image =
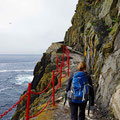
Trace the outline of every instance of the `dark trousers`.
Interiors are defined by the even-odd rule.
[[[85,120],[85,108],[86,108],[86,102],[85,103],[73,103],[72,101],[69,101],[70,111],[71,111],[71,120]],[[80,112],[78,113],[78,111]],[[78,116],[80,116],[78,117]],[[79,118],[79,119],[78,119]]]

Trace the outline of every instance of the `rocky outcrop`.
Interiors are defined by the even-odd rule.
[[[120,70],[119,65],[120,67],[120,49],[117,51],[116,51],[106,59],[105,64],[103,65],[99,79],[98,86],[99,84],[98,90],[97,88],[96,99],[97,103],[101,104],[101,109],[105,109],[109,111],[110,110],[109,107],[113,109],[113,111],[117,118],[120,118],[119,114],[120,112],[120,98],[119,100],[120,94],[120,87],[119,89],[120,83],[120,76],[119,74]]]
[[[50,81],[52,76],[52,70],[55,70],[56,66],[56,54],[58,57],[62,56],[62,43],[52,43],[52,44],[43,55],[41,59],[42,60],[38,62],[35,67],[34,70],[33,74],[34,76],[32,83],[32,87],[31,85],[32,91],[34,91],[39,92],[46,88],[46,87]],[[25,98],[17,107],[17,109],[15,113],[12,118],[12,120],[16,120],[21,118],[25,116],[26,106],[27,98]],[[45,95],[33,95],[32,93],[31,98],[31,102],[30,100],[31,106],[38,106],[39,108],[39,105],[43,103],[43,104],[48,100],[46,97],[46,99],[43,97],[48,96],[49,96],[51,92],[49,93],[44,96]],[[31,111],[33,114],[37,112],[37,107],[35,108],[36,109],[32,108],[33,110]],[[55,81],[55,85],[56,85],[58,81],[56,77]],[[51,85],[47,91],[51,89],[52,85]],[[26,92],[27,91],[23,92],[26,93]]]
[[[56,68],[56,54],[60,59],[62,56],[63,44],[59,43],[53,43],[47,50],[45,54],[44,52],[42,59],[41,57],[41,61],[36,64],[34,71],[34,78],[32,82],[32,91],[40,92],[41,91],[46,88],[46,87],[51,80],[52,76],[52,70],[55,70]],[[39,95],[31,95],[30,104],[30,115],[34,115],[40,111],[46,104],[46,103],[49,99],[52,93],[52,85],[51,85],[48,90],[44,93],[38,96]],[[84,60],[84,56],[79,53],[79,52],[77,53],[70,48],[69,48],[71,52],[70,55],[70,73],[74,71],[76,71],[77,65],[79,62]],[[16,120],[18,119],[23,120],[25,118],[26,114],[26,105],[27,99],[26,97],[17,107],[17,109],[13,117],[12,116],[12,120]],[[68,77],[67,79],[63,78],[62,79],[62,89],[59,89],[56,93],[56,102],[63,100],[64,96],[65,89]],[[48,106],[47,110],[51,113],[46,117],[44,117],[44,113],[41,114],[41,116],[38,116],[34,119],[45,119],[47,120],[52,119],[51,117],[52,113],[53,115],[52,110],[49,111],[50,108]],[[58,82],[58,80],[56,77],[55,80],[55,86]],[[64,54],[64,60],[66,60],[66,56]],[[70,117],[69,114],[66,116]],[[65,75],[63,71],[63,76]],[[58,99],[61,98],[60,100]],[[51,102],[50,104],[52,104]]]
[[[56,55],[58,55],[58,57],[62,55],[62,44],[60,43],[52,43],[52,45],[47,49],[45,53],[44,52],[40,62],[37,63],[35,67],[34,72],[33,71],[34,77],[32,83],[32,89],[34,89],[38,91],[43,90],[45,87],[46,89],[46,86],[48,82],[49,80],[50,82],[52,71],[53,70],[55,70],[56,66]]]
[[[72,19],[72,25],[68,30],[66,33],[64,41],[65,44],[70,46],[74,48],[74,49],[84,53],[84,55],[86,58],[87,68],[88,72],[92,75],[94,80],[96,92],[96,101],[98,105],[105,114],[106,112],[106,116],[110,114],[114,114],[116,118],[120,119],[120,98],[119,100],[120,95],[119,90],[120,80],[120,76],[119,72],[120,68],[120,19],[120,0],[102,0],[104,1],[98,0],[79,0],[78,4],[77,5],[75,13]]]

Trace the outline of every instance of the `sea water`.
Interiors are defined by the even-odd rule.
[[[0,115],[5,111],[7,110],[18,101],[22,93],[27,89],[28,85],[28,83],[32,81],[33,77],[33,71],[36,64],[41,59],[41,55],[0,55]],[[2,120],[10,120],[12,116],[15,111],[15,109],[14,109],[1,119]]]

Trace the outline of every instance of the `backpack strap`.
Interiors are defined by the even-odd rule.
[[[83,94],[82,101],[86,100],[85,99],[85,92],[86,94],[85,84],[83,90]]]

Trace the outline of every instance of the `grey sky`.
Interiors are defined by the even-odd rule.
[[[50,46],[52,42],[55,42],[63,40],[66,31],[71,25],[71,19],[74,14],[74,13],[78,0],[0,0],[0,54],[27,54],[40,54],[44,52]]]

